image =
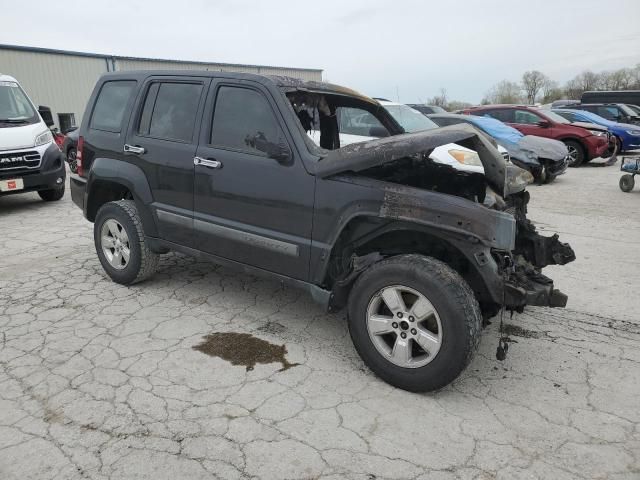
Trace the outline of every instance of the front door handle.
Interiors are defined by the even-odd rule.
[[[143,147],[130,145],[128,144],[124,144],[124,152],[128,153],[139,154],[144,154],[147,150]]]
[[[199,157],[195,156],[197,157],[194,157],[194,165],[198,166],[199,165],[205,166],[205,167],[218,169],[222,168],[222,162],[215,160],[210,159],[206,159]]]

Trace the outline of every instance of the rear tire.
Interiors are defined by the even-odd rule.
[[[482,321],[479,305],[471,289],[461,276],[444,263],[433,258],[415,254],[392,257],[372,265],[357,280],[349,296],[348,317],[350,334],[355,347],[362,359],[374,373],[388,383],[402,389],[415,392],[433,391],[448,385],[464,370],[471,360],[478,346]],[[387,298],[398,298],[398,294],[402,301],[392,308]]]
[[[76,149],[72,147],[68,150],[67,155],[67,162],[69,166],[70,171],[75,174],[76,172],[77,174],[77,156]]]
[[[630,192],[633,190],[635,183],[634,176],[630,174],[624,174],[626,175],[622,175],[619,181],[619,186],[622,191],[626,193]]]
[[[94,225],[94,241],[99,260],[105,271],[114,282],[125,285],[133,284],[144,280],[152,276],[157,269],[159,255],[151,251],[146,243],[141,220],[134,201],[130,200],[121,200],[104,204],[98,211]]]
[[[48,202],[57,201],[61,200],[64,196],[65,192],[65,187],[64,182],[61,187],[47,190],[42,190],[38,191],[38,194],[43,201]]]
[[[569,167],[578,167],[585,162],[586,156],[583,146],[578,142],[574,140],[564,140],[563,142],[567,147],[569,151]]]

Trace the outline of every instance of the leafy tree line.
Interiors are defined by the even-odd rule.
[[[561,99],[572,99],[579,100],[583,92],[591,90],[640,90],[640,63],[632,68],[625,68],[597,73],[589,70],[584,71],[562,85],[537,70],[526,71],[519,82],[504,80],[494,85],[485,95],[482,100],[482,104],[503,104],[522,103],[531,104],[540,103],[545,104]],[[442,88],[439,94],[429,99],[426,103],[432,105],[438,105],[449,111],[453,111],[471,106],[471,103],[448,99],[446,89]]]

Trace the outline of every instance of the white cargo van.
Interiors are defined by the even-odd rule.
[[[60,200],[64,195],[66,171],[60,150],[55,143],[49,128],[53,123],[49,109],[45,107],[36,108],[17,81],[11,76],[0,74],[0,196],[18,193],[37,192],[44,201]]]

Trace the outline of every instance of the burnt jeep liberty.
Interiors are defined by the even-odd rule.
[[[549,264],[564,264],[576,258],[571,248],[554,237],[542,237],[526,217],[528,196],[524,171],[505,161],[486,137],[470,126],[459,125],[415,133],[406,133],[378,102],[351,90],[322,82],[306,82],[290,78],[219,72],[144,71],[111,73],[101,76],[89,101],[79,133],[78,174],[71,177],[72,199],[94,225],[95,250],[103,267],[113,281],[127,285],[149,278],[157,268],[159,254],[174,250],[238,267],[253,274],[264,274],[305,289],[330,311],[347,307],[350,333],[359,355],[375,373],[390,384],[412,391],[433,391],[453,381],[469,363],[478,344],[482,322],[498,313],[501,307],[521,312],[525,305],[565,306],[567,299],[540,270]],[[463,171],[434,161],[428,156],[436,147],[454,142],[478,153],[461,157],[460,163],[474,157],[485,173]],[[366,137],[365,141],[352,143],[356,136]]]

